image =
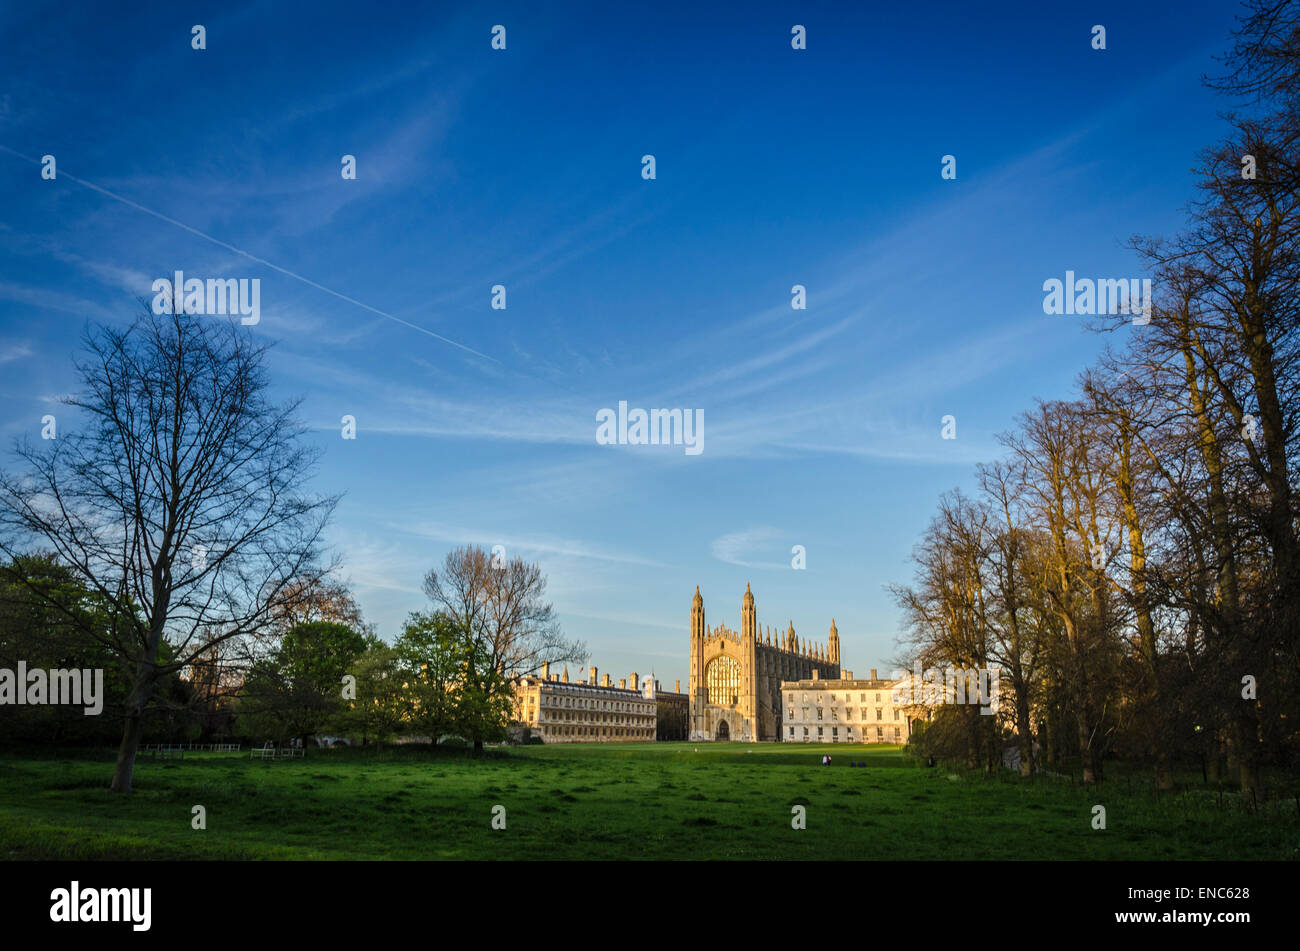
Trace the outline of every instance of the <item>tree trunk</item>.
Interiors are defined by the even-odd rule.
[[[1139,705],[1146,710],[1154,727],[1149,739],[1148,753],[1154,759],[1157,788],[1164,792],[1172,788],[1172,777],[1169,762],[1168,746],[1161,734],[1161,726],[1165,721],[1163,715],[1159,655],[1146,578],[1146,554],[1144,529],[1137,506],[1137,496],[1132,467],[1132,434],[1126,419],[1121,424],[1118,486],[1123,518],[1128,528],[1133,607],[1139,639],[1139,651],[1143,666],[1139,686]]]
[[[128,793],[132,792],[133,770],[142,731],[142,717],[145,700],[143,688],[138,688],[136,697],[132,698],[127,710],[122,739],[120,743],[110,790],[116,793]]]
[[[1028,697],[1026,689],[1020,688],[1017,692],[1016,715],[1017,743],[1020,754],[1020,776],[1027,778],[1033,774],[1033,737],[1031,725],[1031,716]]]
[[[1082,772],[1082,782],[1086,785],[1094,784],[1096,780],[1093,755],[1090,743],[1090,735],[1087,715],[1081,705],[1077,711],[1076,716],[1077,730]]]
[[[1074,712],[1078,751],[1084,785],[1096,782],[1095,765],[1091,740],[1092,730],[1089,691],[1080,633],[1076,622],[1069,612],[1061,611],[1061,618],[1064,624],[1071,671],[1069,690]]]

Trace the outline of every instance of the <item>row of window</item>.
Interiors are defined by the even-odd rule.
[[[816,707],[816,720],[824,720],[822,707]],[[876,721],[883,720],[883,709],[876,708]],[[851,721],[853,717],[853,708],[847,708],[845,719]],[[838,708],[831,708],[831,719],[838,720]],[[893,709],[893,720],[901,720],[899,709]],[[804,706],[802,719],[809,719],[809,708]],[[788,712],[787,720],[794,720],[794,709],[790,708]],[[862,716],[863,721],[867,719],[865,710]]]
[[[876,727],[876,739],[882,742],[885,738],[885,731],[883,727]],[[893,727],[893,739],[901,742],[902,736],[900,727]],[[837,741],[839,736],[839,727],[831,727],[832,739]],[[853,727],[846,727],[845,739],[853,740]],[[792,726],[788,729],[791,740],[796,738],[796,727]],[[810,735],[810,727],[802,727],[802,736],[807,739]],[[817,737],[824,738],[824,727],[817,727]],[[867,737],[867,728],[863,727],[863,739]]]
[[[859,698],[859,703],[867,703],[867,693],[860,693]],[[882,703],[882,692],[875,692],[875,703]],[[851,693],[845,692],[843,699],[847,702],[851,702]],[[795,694],[791,693],[788,696],[790,705],[795,703]],[[802,702],[808,703],[808,693],[802,693]],[[837,699],[835,693],[830,693],[830,700],[834,701]]]
[[[550,712],[543,716],[543,720],[552,721],[562,720],[566,721],[575,720],[598,723],[604,723],[625,722],[631,720],[650,721],[655,719],[653,715],[639,717],[627,714],[600,714],[586,713],[581,712]]]
[[[553,706],[626,712],[637,710],[644,710],[654,705],[651,701],[637,702],[630,702],[603,700],[595,700],[579,697],[571,697],[547,695],[545,706]],[[530,704],[534,703],[534,698],[531,694],[527,699]]]
[[[539,730],[543,736],[557,737],[562,736],[584,736],[614,738],[621,737],[653,737],[654,729],[609,727],[603,728],[595,728],[583,726],[544,726]]]

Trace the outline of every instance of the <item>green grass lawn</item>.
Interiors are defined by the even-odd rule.
[[[1300,856],[1300,823],[1292,803],[1278,802],[1252,816],[1240,808],[1220,808],[1215,794],[1194,791],[1156,802],[1150,793],[1110,786],[1098,792],[1051,780],[985,779],[920,765],[896,747],[652,743],[531,747],[494,751],[479,759],[460,753],[400,748],[384,752],[310,750],[306,759],[274,762],[250,761],[245,754],[188,754],[184,760],[141,760],[129,798],[108,793],[112,754],[41,758],[0,754],[0,854],[9,859],[988,859],[1295,859]],[[792,805],[806,805],[807,829],[791,829]],[[1093,804],[1106,806],[1107,830],[1091,829]],[[207,830],[191,829],[193,805],[206,807]],[[491,829],[492,808],[505,806],[507,829]],[[834,756],[830,768],[819,765],[824,751]]]

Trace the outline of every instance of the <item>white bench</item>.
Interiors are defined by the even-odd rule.
[[[250,750],[250,759],[256,758],[273,760],[300,757],[305,757],[305,747],[285,746],[278,748],[268,740],[261,748],[255,747]]]

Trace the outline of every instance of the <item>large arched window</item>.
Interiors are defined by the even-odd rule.
[[[709,704],[729,707],[737,703],[740,689],[740,665],[734,658],[723,656],[711,661],[706,670],[706,681]]]

